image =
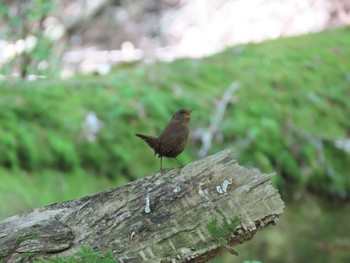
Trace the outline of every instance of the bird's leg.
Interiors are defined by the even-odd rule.
[[[160,171],[162,171],[162,156],[160,156]]]
[[[180,167],[184,167],[183,166],[179,160],[175,157],[173,158],[179,163]]]

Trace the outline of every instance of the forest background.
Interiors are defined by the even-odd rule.
[[[212,262],[349,262],[350,234],[350,119],[350,28],[350,5],[345,1],[256,1],[151,1],[71,1],[7,1],[1,0],[0,12],[0,219],[37,207],[80,197],[132,181],[157,171],[159,164],[150,149],[134,136],[135,132],[157,135],[178,108],[194,108],[191,122],[192,132],[187,148],[179,158],[184,164],[232,146],[236,150],[236,158],[240,164],[267,173],[277,172],[273,183],[279,190],[286,204],[285,212],[276,226],[267,228],[246,244],[236,247],[240,254],[238,258],[225,254]],[[224,100],[229,101],[223,115],[217,113]],[[165,160],[165,167],[176,167],[176,161]],[[233,83],[238,88],[229,93]]]

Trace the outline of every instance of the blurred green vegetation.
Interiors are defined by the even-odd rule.
[[[208,128],[215,113],[216,107],[224,92],[233,81],[239,81],[240,87],[232,98],[219,128],[220,135],[216,137],[209,154],[231,147],[237,148],[237,160],[243,165],[257,168],[266,173],[277,172],[273,180],[286,200],[297,200],[306,191],[339,203],[350,200],[350,154],[335,146],[335,141],[349,139],[350,129],[350,28],[341,28],[310,35],[237,46],[217,55],[202,59],[184,59],[169,63],[158,63],[147,65],[140,63],[117,65],[109,76],[79,76],[71,80],[42,80],[34,82],[0,82],[0,161],[1,170],[0,199],[0,219],[26,209],[82,196],[145,176],[158,170],[159,162],[145,143],[135,137],[133,133],[159,134],[174,112],[180,108],[195,108],[191,122],[192,132]],[[84,133],[84,121],[88,112],[94,112],[103,124],[94,141],[88,140]],[[180,160],[185,163],[195,160],[202,142],[192,136]],[[177,166],[176,161],[166,160],[163,165],[167,167]]]
[[[1,36],[3,38],[14,42],[18,41],[22,41],[30,35],[34,47],[27,47],[22,51],[17,53],[16,56],[3,63],[0,68],[0,74],[4,74],[7,78],[11,78],[14,73],[19,73],[20,77],[24,79],[33,74],[55,75],[59,66],[58,64],[59,60],[57,58],[62,51],[63,47],[45,34],[43,25],[45,20],[57,6],[57,2],[41,0],[36,0],[18,1],[18,2],[15,8],[8,3],[8,1],[0,0],[0,18],[2,23]],[[53,48],[56,43],[55,49]]]
[[[306,194],[303,199],[296,202],[289,202],[284,212],[278,221],[276,226],[270,226],[258,232],[251,241],[242,244],[234,247],[239,253],[238,257],[230,254],[227,252],[210,261],[210,263],[221,263],[244,262],[245,260],[275,263],[317,262],[318,263],[343,263],[350,262],[350,240],[349,236],[350,230],[350,204],[340,206],[333,203],[327,202],[312,195]]]

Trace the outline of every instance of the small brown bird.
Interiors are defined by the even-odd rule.
[[[160,159],[160,170],[162,170],[162,157],[173,158],[182,166],[182,164],[178,161],[176,157],[184,151],[189,135],[190,131],[189,127],[190,117],[192,110],[181,109],[175,113],[170,121],[161,134],[158,138],[150,136],[139,134],[134,134],[144,140],[154,151],[154,155],[158,154],[158,156]]]

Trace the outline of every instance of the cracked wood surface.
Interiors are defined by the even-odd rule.
[[[114,257],[121,262],[184,262],[189,261],[204,262],[225,250],[213,240],[207,228],[208,223],[216,218],[222,220],[217,212],[217,208],[229,219],[238,216],[242,222],[230,239],[230,246],[250,240],[258,230],[275,222],[283,211],[284,204],[277,190],[271,186],[272,175],[262,174],[256,171],[239,166],[232,156],[234,150],[228,149],[189,164],[182,168],[171,169],[134,181],[122,186],[79,199],[51,205],[8,218],[0,222],[0,258],[5,262],[14,262],[21,259],[26,252],[40,258],[72,255],[78,251],[81,245],[88,245],[99,251],[104,251],[111,247]],[[149,197],[150,212],[146,214],[145,209],[147,193]]]

